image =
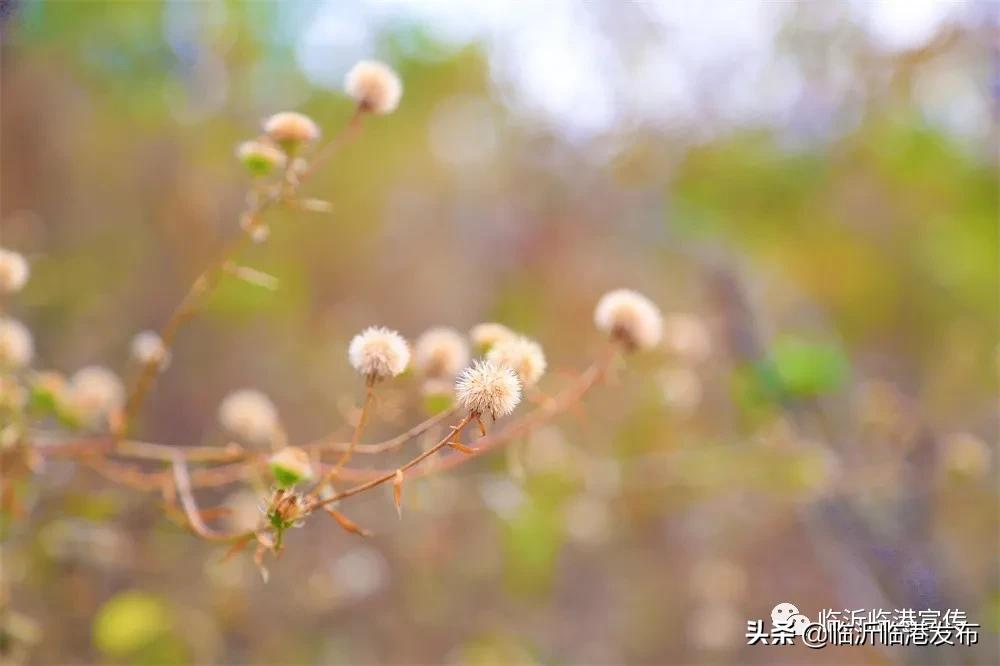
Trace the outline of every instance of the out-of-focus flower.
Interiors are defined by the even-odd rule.
[[[433,378],[453,377],[468,364],[469,356],[468,346],[463,336],[453,329],[445,327],[440,327],[427,330],[417,338],[414,347],[414,363],[416,370],[426,377]]]
[[[139,333],[133,338],[131,345],[131,352],[134,359],[144,365],[154,365],[164,370],[170,363],[170,355],[158,333],[147,330]]]
[[[254,389],[240,389],[229,394],[221,403],[219,409],[219,419],[222,426],[232,433],[254,443],[270,443],[278,433],[280,427],[278,413],[274,403],[263,393]]]
[[[350,364],[361,374],[373,381],[398,375],[405,371],[410,359],[409,348],[404,338],[397,332],[384,327],[369,327],[353,338],[350,343],[348,353]]]
[[[274,114],[265,121],[264,129],[269,138],[280,146],[288,153],[294,153],[298,147],[316,140],[320,135],[320,130],[314,121],[306,115],[296,112],[285,111]]]
[[[498,323],[489,322],[479,324],[473,327],[470,332],[470,338],[473,344],[480,353],[486,353],[495,345],[501,341],[516,337],[516,335],[510,328]]]
[[[665,318],[663,326],[664,339],[665,345],[669,351],[686,361],[694,363],[699,363],[707,359],[711,352],[711,337],[707,326],[701,318],[692,314],[680,313],[674,313]]]
[[[731,650],[739,646],[746,626],[746,618],[739,613],[730,603],[713,603],[698,607],[689,614],[687,630],[691,641],[699,649],[719,652]]]
[[[74,413],[90,426],[99,427],[106,425],[110,417],[121,409],[125,401],[125,387],[117,375],[109,369],[99,366],[88,366],[79,370],[71,377],[68,388],[68,399]]]
[[[336,584],[347,596],[353,599],[358,599],[366,597],[376,592],[386,584],[389,572],[389,568],[384,557],[376,549],[366,546],[356,547],[340,556],[334,564],[332,569]]]
[[[19,321],[11,318],[0,317],[0,366],[15,367],[24,367],[30,363],[34,354],[34,345],[30,330]]]
[[[0,410],[6,410],[17,411],[23,408],[27,401],[28,395],[27,390],[17,382],[13,376],[0,376]]]
[[[456,396],[459,402],[472,413],[478,415],[490,414],[494,419],[511,413],[521,400],[521,385],[514,371],[505,366],[501,366],[489,361],[477,361],[474,365],[466,369],[459,377],[456,383]]]
[[[509,520],[514,518],[527,499],[527,495],[522,487],[506,475],[496,475],[487,478],[480,482],[478,487],[479,493],[485,505],[503,519]]]
[[[605,294],[599,301],[595,310],[594,320],[598,329],[624,344],[629,349],[649,349],[659,344],[662,336],[663,323],[660,311],[648,298],[632,290],[620,289]]]
[[[0,247],[0,293],[13,293],[21,290],[28,280],[30,272],[29,264],[21,254]]]
[[[665,369],[660,376],[660,384],[664,401],[668,407],[680,412],[689,412],[698,407],[702,398],[702,382],[697,373],[689,368],[683,367]]]
[[[241,143],[237,150],[237,157],[254,176],[265,176],[277,169],[284,168],[287,159],[285,153],[275,146],[264,141],[252,140]]]
[[[361,109],[379,114],[387,114],[393,112],[398,106],[402,93],[402,84],[397,74],[385,64],[375,61],[360,61],[346,74],[344,86],[346,93],[356,101]]]
[[[494,345],[486,355],[486,359],[500,365],[509,367],[515,371],[524,387],[534,386],[544,373],[547,366],[545,356],[541,346],[537,342],[522,336],[516,336],[511,338],[502,340]]]
[[[611,512],[606,501],[598,497],[587,494],[582,494],[570,500],[565,509],[564,516],[567,533],[573,540],[586,544],[598,544],[607,540],[610,533],[612,522]]]
[[[984,476],[989,472],[990,464],[990,449],[982,439],[968,432],[958,432],[947,435],[942,442],[942,455],[944,466],[948,471],[962,476],[980,477]]]
[[[279,485],[286,487],[290,487],[300,482],[309,480],[313,478],[312,465],[308,453],[299,447],[289,446],[281,449],[271,456],[267,462]]]
[[[689,581],[693,595],[706,602],[737,602],[745,595],[747,587],[747,575],[743,568],[728,559],[717,557],[708,557],[697,561],[694,565],[690,574]]]

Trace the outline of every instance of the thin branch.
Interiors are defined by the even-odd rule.
[[[159,333],[164,349],[169,353],[181,328],[194,314],[202,298],[215,287],[229,262],[236,256],[251,239],[251,234],[245,230],[223,247],[215,258],[196,278]],[[361,117],[363,110],[359,107],[352,116],[347,125],[325,146],[318,152],[311,163],[298,177],[298,181],[289,191],[284,187],[275,188],[269,195],[258,199],[243,212],[239,219],[255,219],[276,203],[285,200],[319,167],[341,148],[355,138],[362,128]],[[139,412],[143,402],[161,369],[159,364],[149,363],[143,365],[130,388],[124,409],[114,424],[113,433],[117,441],[125,436],[131,422]]]
[[[371,489],[389,481],[394,480],[399,472],[404,472],[414,467],[450,443],[452,439],[458,436],[476,415],[470,413],[452,427],[450,432],[436,444],[402,466],[368,482],[355,486],[323,500],[315,501],[307,507],[310,511]]]
[[[191,489],[191,481],[185,461],[182,456],[176,456],[173,461],[174,482],[184,510],[192,530],[199,536],[208,540],[217,541],[237,541],[246,537],[254,532],[246,532],[226,533],[216,531],[206,525],[199,510]]]

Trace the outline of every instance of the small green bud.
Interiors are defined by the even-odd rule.
[[[312,465],[308,453],[299,447],[285,447],[271,456],[268,462],[277,482],[281,487],[289,488],[301,482],[311,480],[313,476]]]

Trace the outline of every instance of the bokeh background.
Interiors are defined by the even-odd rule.
[[[243,254],[240,261],[279,278],[277,292],[227,278],[184,333],[138,427],[140,437],[177,446],[225,442],[214,417],[219,400],[234,387],[256,386],[276,400],[293,442],[348,431],[362,388],[346,362],[346,342],[366,324],[390,324],[411,338],[432,325],[500,320],[541,340],[552,364],[542,388],[555,392],[599,347],[590,312],[601,293],[624,285],[649,294],[669,316],[664,348],[636,357],[583,405],[515,447],[452,473],[409,485],[401,522],[387,493],[369,493],[342,508],[378,535],[364,542],[319,517],[293,534],[267,585],[246,556],[220,565],[221,551],[163,517],[158,496],[122,489],[71,463],[50,464],[23,492],[27,516],[3,527],[4,657],[37,663],[786,664],[998,663],[997,368],[998,278],[996,6],[988,2],[518,2],[413,1],[205,2],[3,2],[0,242],[30,257],[33,281],[9,307],[36,335],[38,366],[67,372],[96,361],[129,375],[128,344],[136,331],[161,325],[192,279],[236,226],[248,186],[233,151],[271,112],[301,109],[333,135],[352,113],[340,81],[356,59],[378,57],[399,70],[406,90],[398,112],[376,119],[308,185],[309,195],[333,201],[333,214],[274,212],[271,239]],[[981,645],[973,649],[779,648],[744,645],[747,619],[762,619],[782,600],[813,616],[822,608],[960,608],[983,627]],[[367,438],[387,436],[423,417],[414,379],[390,386]],[[236,486],[198,494],[201,502],[254,512],[254,491]]]

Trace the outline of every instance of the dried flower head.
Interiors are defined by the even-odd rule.
[[[456,396],[460,404],[474,414],[479,415],[490,414],[494,419],[510,414],[521,400],[521,384],[513,370],[508,367],[498,365],[490,361],[477,361],[474,365],[464,370],[456,381]]]
[[[109,369],[99,366],[88,366],[79,370],[71,377],[68,388],[68,399],[74,413],[90,426],[99,427],[107,424],[109,419],[123,407],[125,400],[125,387],[117,375]]]
[[[373,381],[399,375],[405,370],[409,362],[410,354],[408,345],[404,338],[397,332],[384,327],[369,327],[353,338],[350,343],[348,353],[350,364],[360,373]]]
[[[655,346],[660,342],[662,334],[662,316],[657,306],[644,296],[632,290],[621,289],[607,293],[600,299],[595,310],[594,320],[598,329],[624,344],[629,349],[647,349]]]
[[[241,143],[237,150],[237,157],[254,176],[265,176],[277,169],[283,168],[286,163],[286,156],[284,152],[270,143],[258,140],[252,140]]]
[[[30,271],[27,260],[19,253],[0,247],[0,293],[13,293],[21,290],[27,282]]]
[[[402,84],[397,74],[385,64],[375,61],[359,61],[346,75],[344,84],[346,93],[356,101],[362,110],[382,114],[392,113],[398,106],[402,93]]]
[[[516,337],[516,334],[509,328],[502,324],[489,322],[491,323],[482,323],[473,327],[470,332],[470,338],[475,346],[480,352],[485,353],[493,346],[501,341]]]
[[[34,345],[30,330],[18,320],[0,317],[0,366],[15,367],[24,367],[30,363],[34,354]]]
[[[162,369],[166,368],[170,361],[170,354],[158,333],[148,330],[136,334],[131,343],[131,352],[134,359],[144,365],[154,365]]]
[[[312,464],[308,453],[299,447],[289,446],[281,449],[271,456],[268,461],[269,466],[278,484],[285,488],[290,487],[300,482],[311,480],[313,476]]]
[[[943,467],[950,472],[962,476],[978,477],[987,475],[990,470],[991,454],[990,447],[980,438],[968,432],[958,432],[949,434],[943,439],[942,446]]]
[[[318,138],[320,134],[320,130],[314,121],[306,115],[296,112],[280,112],[273,115],[265,121],[264,129],[269,138],[278,144],[287,152],[293,152],[299,145],[311,142]]]
[[[547,365],[543,349],[537,342],[522,336],[517,336],[499,342],[493,346],[487,354],[486,359],[500,365],[509,367],[515,371],[524,387],[535,385],[544,373]]]
[[[241,389],[228,394],[220,405],[218,414],[221,425],[230,432],[251,442],[258,443],[268,443],[278,434],[280,426],[277,409],[271,400],[263,393],[254,389]]]
[[[429,378],[453,377],[468,364],[469,358],[468,346],[463,336],[453,329],[444,327],[430,329],[421,334],[416,341],[414,349],[414,364],[418,372]]]

